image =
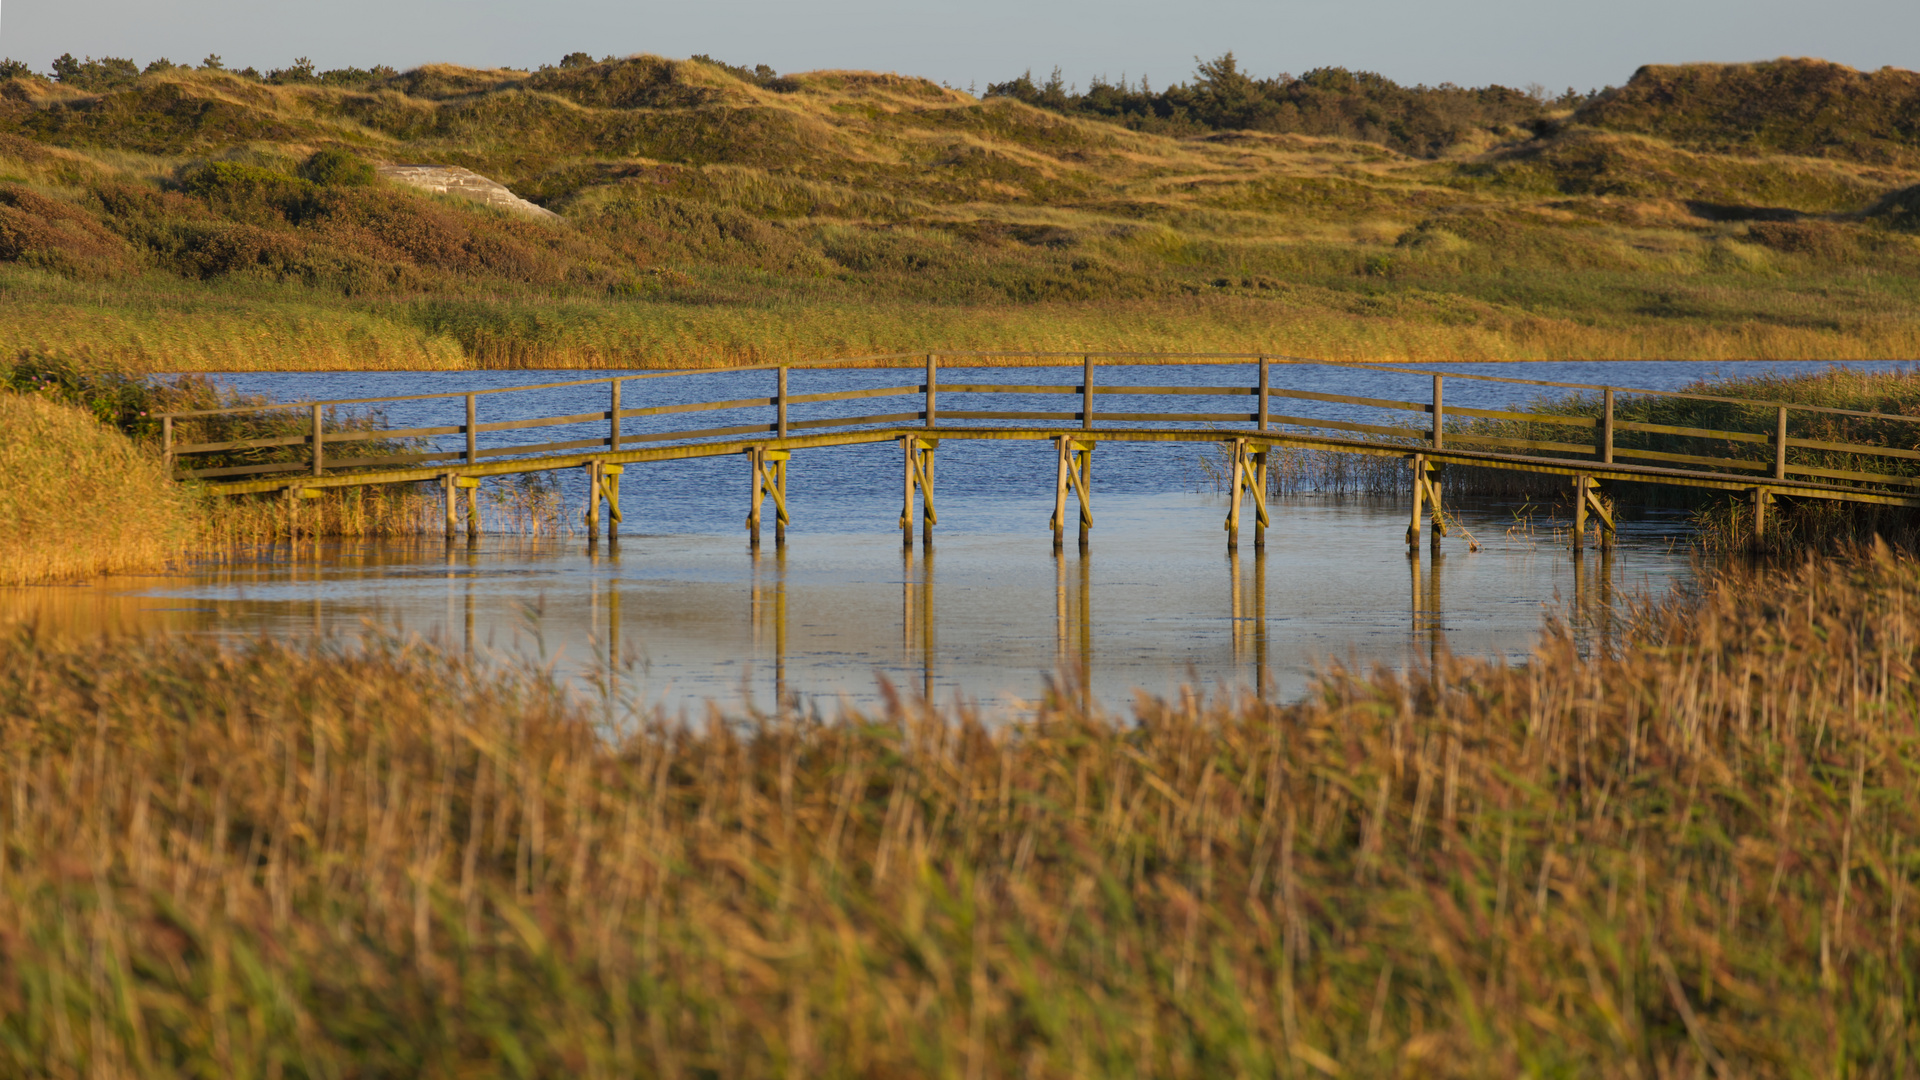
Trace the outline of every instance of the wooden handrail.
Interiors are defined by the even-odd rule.
[[[1788,449],[1920,462],[1920,449],[1788,437],[1788,411],[1917,424],[1920,417],[1680,392],[1632,389],[1359,362],[1234,353],[945,352],[938,354],[889,354],[846,360],[644,372],[494,389],[249,406],[155,414],[162,422],[170,465],[187,455],[308,445],[308,461],[176,470],[178,476],[208,478],[361,467],[419,461],[460,460],[471,466],[483,458],[534,455],[584,447],[621,449],[622,444],[808,431],[919,421],[933,434],[944,420],[1044,421],[1091,431],[1100,423],[1251,424],[1264,433],[1274,425],[1368,434],[1438,449],[1447,441],[1573,455],[1610,464],[1616,457],[1671,462],[1733,471],[1770,473],[1776,481],[1792,474],[1877,484],[1920,486],[1920,479],[1896,473],[1837,469],[1788,462]],[[1594,446],[1445,429],[1441,397],[1443,378],[1601,392],[1599,417],[1445,405],[1461,417],[1596,430]],[[624,408],[620,384],[633,380],[751,371],[777,371],[774,394],[726,400]],[[1327,367],[1426,376],[1434,381],[1429,403],[1274,386],[1270,373],[1274,365]],[[1615,396],[1621,393],[1732,405],[1771,414],[1768,432],[1734,431],[1622,420],[1615,417]],[[463,398],[466,423],[391,430],[325,430],[324,413],[330,407]],[[481,396],[602,385],[609,389],[606,409],[565,415],[478,423],[477,402]],[[1258,363],[1259,385],[1178,386],[1097,384],[1096,366],[1234,365]],[[178,443],[177,420],[305,409],[311,418],[304,434],[202,443]],[[909,359],[926,365],[923,383],[793,395],[787,383],[790,370],[851,370],[855,365]],[[938,383],[938,368],[970,360],[1034,360],[1045,366],[1080,365],[1082,378],[1072,384]],[[1258,411],[1205,413],[1096,411],[1096,396],[1256,397]],[[1432,419],[1422,428],[1274,414],[1268,406],[1274,397],[1425,414]],[[758,408],[774,409],[773,422],[637,433],[623,431],[622,421],[645,417]],[[1718,457],[1618,445],[1621,431],[1770,447],[1766,460]],[[1078,394],[1078,411],[942,409],[939,393],[1015,395]],[[427,452],[346,458],[326,454],[327,444],[407,439],[464,434],[464,452]],[[914,412],[792,420],[789,406],[924,394]],[[593,423],[607,424],[600,438],[479,448],[477,434]]]

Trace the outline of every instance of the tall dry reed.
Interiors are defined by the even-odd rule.
[[[156,568],[182,553],[192,538],[191,498],[167,480],[161,462],[85,410],[35,395],[0,391],[0,584],[14,584],[115,571]]]
[[[1022,722],[999,725],[901,700],[879,716],[714,718],[604,731],[539,673],[498,672],[400,641],[304,650],[267,643],[230,651],[175,637],[66,648],[15,630],[0,654],[0,1070],[24,1075],[1163,1076],[1366,1074],[1909,1075],[1916,1050],[1913,893],[1920,568],[1881,550],[1856,560],[1712,583],[1695,604],[1641,613],[1635,648],[1596,658],[1553,630],[1524,668],[1453,658],[1405,676],[1334,671],[1294,707],[1185,694],[1116,715],[1086,707],[1068,684]]]

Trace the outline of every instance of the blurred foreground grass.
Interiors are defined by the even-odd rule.
[[[1405,676],[1333,670],[1296,706],[1185,695],[1116,714],[1084,707],[1068,684],[1026,720],[1000,725],[903,699],[878,716],[637,719],[610,731],[538,673],[502,671],[390,639],[304,650],[265,642],[235,651],[180,638],[126,639],[67,649],[15,628],[0,648],[0,1070],[20,1075],[397,1076],[1170,1076],[1359,1074],[1908,1075],[1916,1048],[1913,897],[1920,566],[1881,549],[1843,560],[1713,580],[1694,601],[1641,612],[1620,655],[1587,656],[1557,628],[1519,668],[1451,657]]]

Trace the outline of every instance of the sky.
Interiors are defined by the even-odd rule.
[[[836,68],[893,71],[980,90],[1030,69],[1040,78],[1058,65],[1069,83],[1147,76],[1155,87],[1189,78],[1196,60],[1232,50],[1247,71],[1262,76],[1332,65],[1376,71],[1403,83],[1594,88],[1623,83],[1640,64],[1816,56],[1861,68],[1920,67],[1920,3],[1915,0],[1616,0],[1609,4],[1539,0],[940,0],[515,0],[0,0],[0,52],[43,71],[61,53],[195,62],[215,52],[231,67],[279,68],[304,55],[320,68],[448,62],[472,66],[536,67],[577,50],[600,56],[647,52],[678,58],[701,52],[737,65],[768,64],[783,72]]]

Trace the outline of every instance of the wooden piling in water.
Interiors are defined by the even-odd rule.
[[[777,546],[785,544],[785,529],[789,521],[786,499],[786,468],[791,455],[789,451],[775,450],[757,446],[748,448],[745,453],[749,461],[751,476],[750,503],[746,524],[750,537],[750,547],[757,549],[761,542],[761,530],[764,499],[770,496],[775,504],[775,538]]]
[[[903,548],[911,549],[913,541],[913,521],[912,516],[915,486],[915,461],[910,439],[903,438],[899,441],[903,451],[903,468],[904,484],[903,507],[899,520],[899,524],[903,534]]]
[[[1617,531],[1612,507],[1601,496],[1599,482],[1589,475],[1580,474],[1573,477],[1575,508],[1575,521],[1573,541],[1573,549],[1578,552],[1584,548],[1587,522],[1590,514],[1598,523],[1598,541],[1602,549],[1610,548],[1615,540]]]
[[[1590,478],[1585,475],[1575,475],[1572,479],[1574,494],[1574,517],[1572,541],[1572,548],[1576,553],[1584,549],[1588,510],[1588,485]]]
[[[1264,547],[1265,529],[1269,523],[1265,495],[1266,471],[1266,452],[1255,452],[1249,440],[1237,439],[1230,442],[1230,493],[1229,508],[1225,526],[1229,551],[1237,550],[1240,530],[1242,495],[1249,497],[1254,508],[1256,547]]]
[[[790,453],[783,451],[769,451],[768,455],[770,467],[771,493],[776,503],[775,536],[776,548],[784,547],[786,540],[786,530],[789,520],[786,501],[786,484]]]
[[[1417,547],[1423,526],[1423,515],[1430,518],[1432,532],[1431,543],[1436,552],[1448,530],[1441,498],[1441,487],[1435,476],[1436,466],[1422,454],[1411,455],[1410,467],[1412,474],[1412,502],[1410,522],[1405,538],[1411,551]]]
[[[1423,503],[1426,485],[1422,482],[1425,474],[1425,460],[1422,455],[1416,454],[1411,457],[1410,465],[1413,475],[1411,516],[1406,535],[1406,541],[1410,551],[1417,552],[1422,527]]]
[[[750,548],[757,550],[761,545],[762,532],[761,527],[762,505],[765,492],[764,475],[763,448],[754,447],[747,450],[751,481],[749,501],[749,510],[746,520],[746,527],[749,533]]]
[[[1062,550],[1063,545],[1066,499],[1068,488],[1068,461],[1067,438],[1057,437],[1053,440],[1056,452],[1056,494],[1054,510],[1050,523],[1053,536],[1053,548],[1056,553]]]
[[[585,519],[589,544],[597,543],[600,533],[600,460],[591,458],[584,466],[588,476],[589,496]]]
[[[1230,456],[1229,479],[1229,503],[1225,526],[1227,534],[1227,548],[1230,553],[1237,551],[1243,483],[1243,441],[1235,440],[1228,444]]]
[[[480,515],[478,495],[480,480],[473,477],[459,476],[455,478],[455,488],[464,491],[467,515],[466,534],[470,541],[477,540],[480,530]]]
[[[601,470],[602,476],[602,491],[607,503],[609,520],[608,531],[610,540],[617,540],[619,526],[622,520],[620,501],[620,480],[624,467],[615,465],[603,465]]]
[[[1050,523],[1054,536],[1054,550],[1059,550],[1063,544],[1067,492],[1070,488],[1077,496],[1079,515],[1079,547],[1083,552],[1088,548],[1092,517],[1090,503],[1090,486],[1092,441],[1059,435],[1055,439],[1058,455],[1055,510]]]
[[[923,543],[932,544],[932,529],[937,523],[937,513],[933,497],[934,459],[939,440],[925,437],[909,436],[899,440],[903,450],[904,466],[904,501],[899,523],[903,533],[903,545],[911,546],[913,535],[914,496],[917,489],[920,493]]]
[[[1252,489],[1256,507],[1255,528],[1255,551],[1263,551],[1266,543],[1266,532],[1270,524],[1266,500],[1268,492],[1269,474],[1269,452],[1262,450],[1251,455],[1254,466]]]

